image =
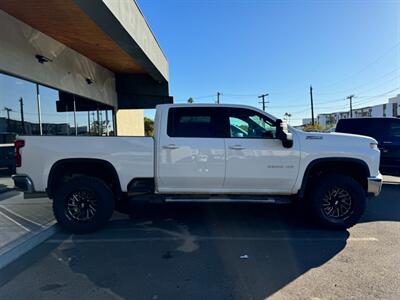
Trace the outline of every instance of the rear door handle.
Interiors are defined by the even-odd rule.
[[[245,147],[241,145],[232,145],[234,146],[230,146],[229,148],[235,150],[241,150],[245,149]]]
[[[383,141],[383,144],[392,144],[394,142],[390,141]]]
[[[177,149],[180,147],[174,144],[167,144],[169,145],[164,145],[163,148],[166,149]]]

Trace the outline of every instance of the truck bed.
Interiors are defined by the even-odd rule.
[[[25,145],[20,151],[22,155],[22,166],[18,170],[18,174],[29,174],[35,185],[34,187],[36,191],[44,191],[47,185],[47,180],[51,167],[58,161],[65,159],[83,158],[102,159],[112,164],[117,172],[121,186],[121,191],[126,191],[128,183],[134,178],[154,178],[154,140],[150,137],[106,137],[84,136],[18,136],[17,139],[25,140]]]

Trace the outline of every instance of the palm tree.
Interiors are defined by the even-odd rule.
[[[285,112],[284,116],[285,118],[288,122],[289,123],[290,123],[290,119],[292,115],[291,113]]]

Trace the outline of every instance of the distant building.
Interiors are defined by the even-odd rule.
[[[304,118],[303,120],[302,118],[302,123],[303,125],[307,125],[312,123],[312,118]]]
[[[66,123],[42,123],[42,127],[44,135],[75,135],[75,128]],[[10,119],[9,122],[5,117],[0,117],[0,132],[11,132],[22,133],[22,122],[17,120]],[[34,123],[24,121],[25,131],[25,135],[39,135],[39,123]],[[77,135],[88,135],[88,126],[78,126],[77,129]]]
[[[381,117],[400,117],[400,93],[396,96],[388,99],[388,103],[371,106],[363,107],[364,108],[353,109],[353,117],[356,118]],[[315,122],[319,124],[323,127],[334,127],[340,119],[350,118],[350,111],[340,111],[342,112],[337,112],[318,114]],[[311,118],[304,118],[303,121],[303,125],[311,124]]]

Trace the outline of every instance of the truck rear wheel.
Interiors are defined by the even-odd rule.
[[[334,229],[344,229],[349,228],[356,224],[363,214],[366,208],[366,195],[361,185],[351,177],[339,174],[331,174],[320,179],[313,187],[309,194],[310,196],[310,208],[312,213],[319,223]]]
[[[55,217],[60,225],[67,230],[71,232],[81,234],[93,232],[105,225],[111,217],[114,210],[115,203],[113,194],[110,188],[101,180],[93,177],[79,176],[68,181],[64,184],[56,191],[53,202],[53,209]]]

